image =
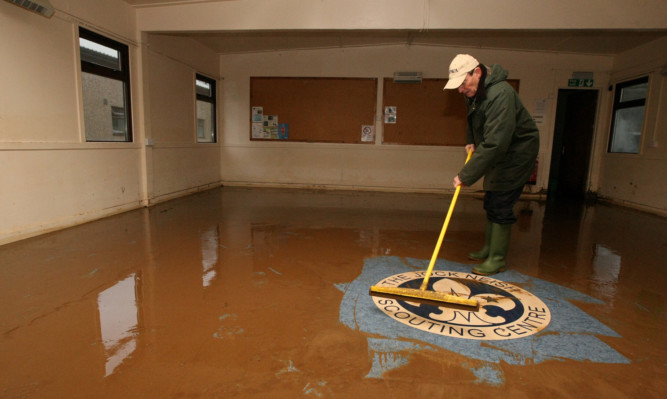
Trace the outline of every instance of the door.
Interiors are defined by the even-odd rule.
[[[589,168],[595,124],[598,96],[598,90],[572,89],[560,89],[558,95],[555,128],[548,189],[550,195],[563,195],[574,198],[584,198],[587,188]]]

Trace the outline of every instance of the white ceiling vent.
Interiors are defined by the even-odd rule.
[[[422,72],[394,72],[394,83],[422,83]]]
[[[54,13],[54,8],[48,0],[5,0],[14,4],[48,18],[52,17]]]
[[[422,72],[395,72],[393,78],[393,83],[422,83]]]

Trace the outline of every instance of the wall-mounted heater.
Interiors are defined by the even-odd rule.
[[[422,83],[422,72],[395,72],[393,78],[393,83]]]
[[[47,0],[5,0],[30,11],[34,12],[47,18],[53,17],[54,12],[54,8],[51,3]]]

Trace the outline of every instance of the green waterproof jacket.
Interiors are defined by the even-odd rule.
[[[471,158],[457,175],[464,185],[470,186],[484,176],[483,189],[489,191],[508,191],[521,187],[527,182],[534,170],[539,148],[539,132],[535,122],[523,105],[517,93],[506,81],[508,72],[499,65],[492,65],[485,81],[487,98],[483,100],[467,99],[467,144],[475,144],[476,149]]]

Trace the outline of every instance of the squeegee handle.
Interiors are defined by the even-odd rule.
[[[455,206],[456,201],[460,191],[461,186],[459,184],[456,188],[444,223],[433,254],[429,264],[428,268],[421,285],[419,290],[426,290],[433,268],[441,247],[452,214]],[[467,163],[471,157],[473,151],[469,151],[465,163]]]

